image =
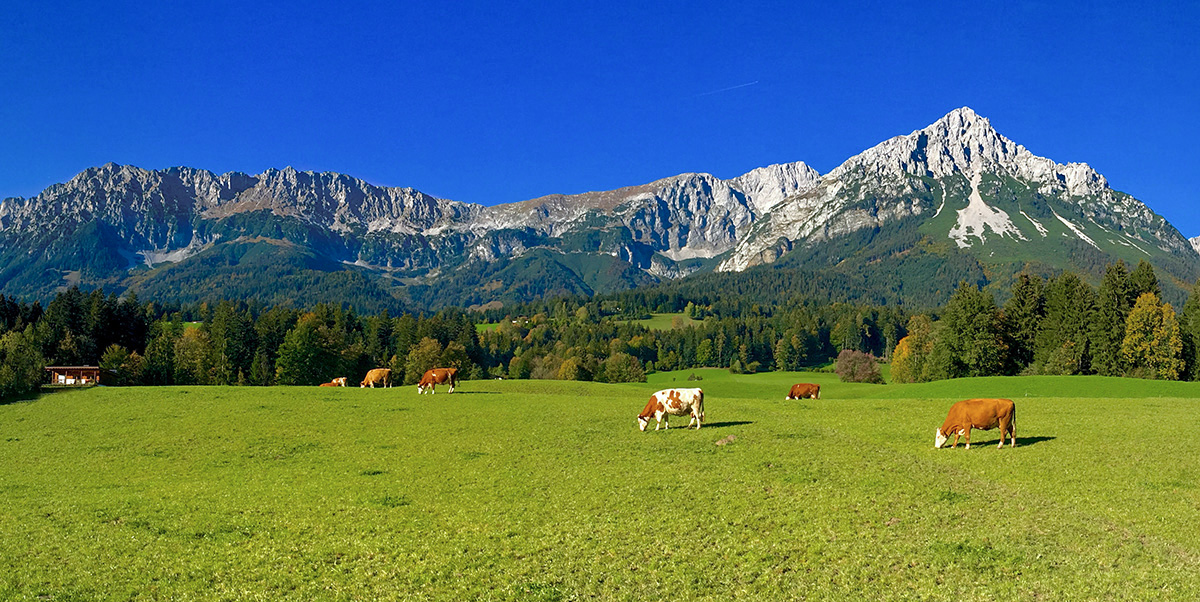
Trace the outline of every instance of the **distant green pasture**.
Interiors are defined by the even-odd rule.
[[[675,317],[680,318],[684,327],[689,325],[702,323],[702,320],[693,320],[684,316],[682,312],[674,313],[652,313],[650,319],[630,320],[624,322],[639,324],[650,330],[670,330],[676,328],[675,323]]]
[[[1044,377],[967,379],[916,385],[850,385],[824,373],[731,374],[722,369],[650,374],[649,383],[622,385],[550,381],[463,381],[455,394],[417,395],[414,387],[388,389],[187,387],[86,389],[48,394],[0,408],[0,600],[881,600],[1200,600],[1200,454],[1198,384],[1098,378]],[[1017,402],[1016,449],[995,450],[997,431],[975,432],[973,449],[933,450],[933,434],[953,400],[980,395],[1013,397]],[[696,432],[677,417],[666,432],[638,432],[634,417],[657,388],[690,385],[705,388],[706,425]],[[822,400],[784,401],[793,382],[820,383]]]

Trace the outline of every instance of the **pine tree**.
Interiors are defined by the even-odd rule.
[[[1096,312],[1091,331],[1092,366],[1097,374],[1112,376],[1121,375],[1124,371],[1124,362],[1122,358],[1121,347],[1125,334],[1125,323],[1134,299],[1129,275],[1122,260],[1108,265],[1098,293]]]
[[[992,295],[979,290],[975,285],[962,282],[945,307],[943,318],[947,334],[938,344],[947,348],[944,354],[950,361],[948,367],[949,377],[997,375],[1001,373],[1007,354],[1007,346],[1003,340],[999,313]]]
[[[146,351],[144,362],[143,383],[149,385],[169,385],[175,383],[175,338],[169,322],[161,322],[154,326],[158,333],[146,346]]]
[[[340,358],[337,347],[333,344],[332,337],[328,330],[328,323],[317,313],[308,313],[301,317],[294,328],[288,332],[279,348],[276,363],[276,383],[282,385],[314,385],[328,381],[337,376]]]
[[[1045,313],[1036,339],[1035,362],[1043,374],[1077,374],[1087,372],[1090,368],[1090,354],[1089,349],[1090,325],[1095,306],[1095,293],[1089,285],[1072,272],[1065,272],[1047,283]]]
[[[1200,380],[1200,279],[1193,286],[1186,302],[1180,320],[1180,327],[1182,343],[1182,355],[1185,362],[1185,370],[1183,378],[1190,380]]]
[[[697,365],[701,367],[706,367],[712,365],[713,361],[713,344],[711,339],[706,338],[701,341],[697,347],[695,356]],[[780,367],[781,371],[788,369]],[[779,360],[777,356],[776,360],[778,365]]]
[[[1018,373],[1033,363],[1037,334],[1045,312],[1045,300],[1044,289],[1041,278],[1027,274],[1020,274],[1017,281],[1012,288],[1012,297],[1005,303],[1003,311],[1003,326],[1010,343],[1009,358],[1010,364],[1008,372],[1013,374]]]
[[[794,357],[790,341],[787,337],[779,339],[774,347],[774,353],[773,353],[776,370],[781,371],[790,370],[793,363]],[[706,338],[704,342],[709,342]]]
[[[1131,293],[1131,297],[1135,299],[1146,293],[1151,293],[1161,298],[1161,291],[1160,286],[1152,265],[1145,260],[1140,260],[1137,266],[1130,276]]]

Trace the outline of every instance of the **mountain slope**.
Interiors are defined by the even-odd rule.
[[[343,174],[272,170],[257,175],[221,174],[185,167],[156,171],[112,164],[91,168],[33,198],[0,200],[0,292],[44,299],[61,286],[78,283],[181,299],[266,295],[303,304],[332,296],[363,303],[419,308],[506,303],[549,294],[591,294],[644,285],[706,271],[737,272],[772,263],[854,284],[846,295],[873,295],[897,301],[937,303],[955,275],[1000,287],[1021,269],[1048,273],[1067,268],[1097,277],[1107,262],[1150,260],[1174,297],[1200,275],[1200,253],[1176,229],[1134,197],[1111,189],[1105,178],[1083,163],[1060,164],[1038,156],[998,133],[988,120],[963,107],[922,129],[881,142],[822,176],[801,162],[767,166],[727,180],[693,172],[616,190],[544,197],[523,202],[486,206],[439,199],[409,188],[378,187]]]

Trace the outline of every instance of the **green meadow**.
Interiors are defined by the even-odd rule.
[[[648,384],[622,385],[551,381],[463,381],[455,394],[416,395],[416,389],[177,387],[62,390],[0,407],[0,599],[11,600],[1169,600],[1200,600],[1200,489],[1199,384],[1088,377],[1032,377],[965,379],[917,385],[851,385],[825,373],[732,375],[722,369],[650,374]],[[933,449],[933,434],[952,402],[971,396],[1006,396],[1017,401],[1017,448],[996,450],[997,431],[975,431],[972,449]],[[652,391],[665,386],[701,386],[707,394],[704,428],[637,431],[635,417]],[[821,383],[820,400],[784,401],[793,382]]]
[[[626,321],[625,323],[638,324],[650,330],[671,330],[680,327],[685,327],[694,323],[701,323],[703,320],[694,320],[685,316],[683,312],[677,312],[673,313],[652,313],[650,318]]]

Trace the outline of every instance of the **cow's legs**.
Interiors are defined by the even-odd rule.
[[[1015,446],[1015,424],[1009,424],[1007,429],[1010,442],[1010,448]],[[1002,448],[1004,444],[1004,429],[1002,424],[1001,431],[1001,435],[1000,442],[998,448]]]
[[[970,450],[969,449],[970,447],[970,443],[971,429],[969,425],[965,430],[966,449]]]

